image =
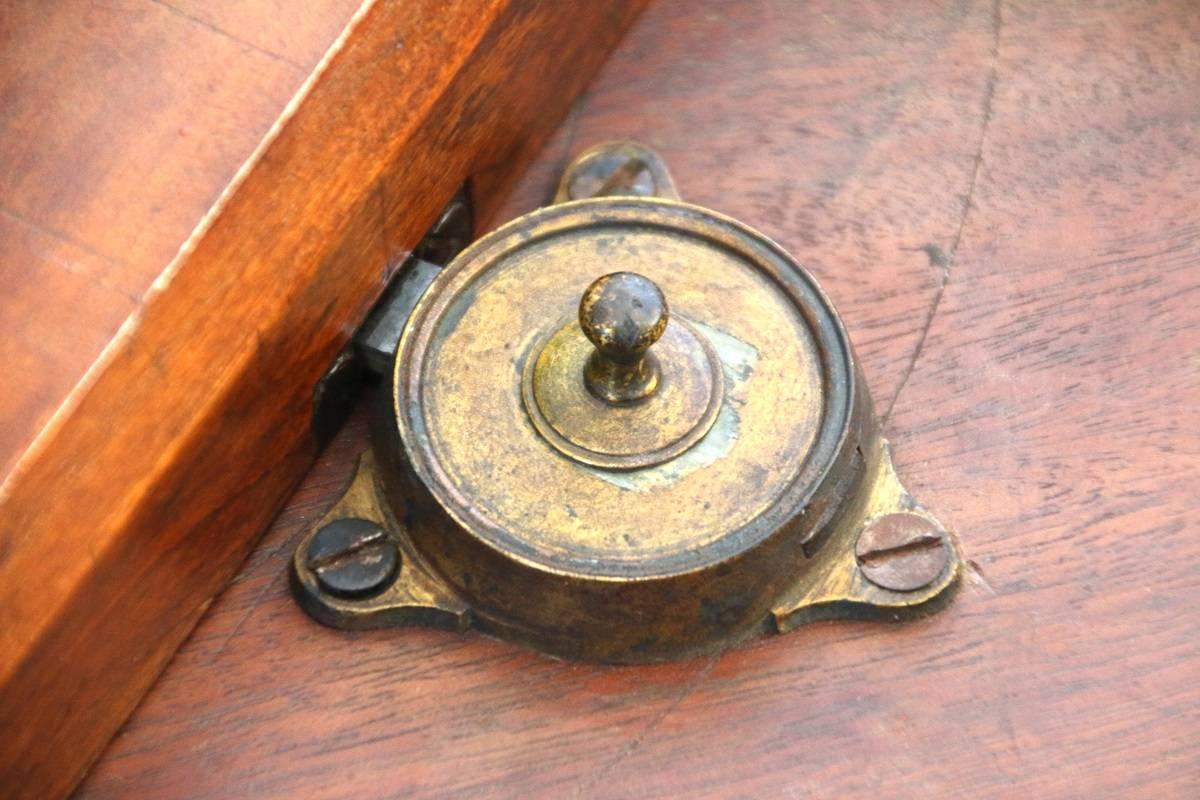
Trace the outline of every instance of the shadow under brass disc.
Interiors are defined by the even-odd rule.
[[[526,364],[522,382],[523,402],[533,425],[553,448],[578,462],[607,469],[628,470],[651,466],[673,459],[700,441],[716,421],[723,397],[723,381],[719,357],[705,338],[678,317],[672,318],[654,348],[661,372],[655,392],[637,402],[614,406],[592,395],[583,379],[585,364],[595,350],[573,316],[534,349]]]

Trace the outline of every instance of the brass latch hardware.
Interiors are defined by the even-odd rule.
[[[624,141],[591,149],[567,168],[553,204],[526,215],[471,244],[444,267],[411,268],[357,339],[377,369],[386,365],[390,401],[350,489],[298,546],[291,567],[293,593],[313,618],[335,627],[360,628],[413,624],[479,630],[563,657],[616,662],[656,661],[713,652],[758,635],[784,632],[813,619],[905,617],[934,610],[950,597],[960,575],[960,556],[944,527],[909,495],[897,477],[851,344],[832,306],[810,275],[776,244],[737,221],[680,201],[666,166],[650,148]]]
[[[337,356],[314,388],[311,428],[319,448],[323,448],[341,427],[353,406],[365,377],[385,375],[391,367],[400,335],[417,302],[437,273],[470,242],[473,232],[473,211],[467,187],[462,187],[440,214],[426,235],[396,270],[392,280],[348,346]]]

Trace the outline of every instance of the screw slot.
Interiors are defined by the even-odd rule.
[[[378,523],[362,519],[351,518],[336,520],[322,527],[310,541],[306,554],[306,566],[314,575],[321,589],[330,594],[345,598],[361,598],[378,594],[391,584],[399,569],[401,558],[396,543]]]
[[[865,577],[879,587],[899,592],[915,591],[927,586],[943,574],[950,562],[951,552],[946,534],[929,519],[913,513],[894,513],[876,519],[867,524],[860,535],[855,550],[858,566]]]

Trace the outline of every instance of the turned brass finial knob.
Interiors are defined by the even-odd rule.
[[[662,369],[649,349],[662,335],[668,323],[669,309],[663,293],[655,283],[641,275],[630,272],[615,272],[597,279],[584,292],[579,308],[579,322],[584,333],[596,348],[584,367],[584,380],[589,390],[597,397],[611,404],[631,403],[651,395],[657,389]]]

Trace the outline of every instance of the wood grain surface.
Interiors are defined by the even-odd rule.
[[[239,3],[242,19],[201,18],[189,10],[191,3],[143,0],[113,2],[16,0],[5,3],[0,19],[0,272],[5,291],[0,292],[0,362],[6,366],[6,391],[0,395],[0,479],[4,478],[129,316],[142,305],[144,295],[265,134],[351,16],[361,0],[325,0],[287,18],[288,37],[268,37],[259,32],[285,27],[274,2]],[[247,29],[260,44],[242,38]]]
[[[393,270],[469,176],[494,197],[543,142],[642,4],[639,0],[591,3],[580,10],[556,3],[369,0],[360,4],[321,2],[277,20],[292,3],[241,4],[238,8],[142,1],[122,3],[14,4],[3,12],[4,64],[0,86],[0,228],[6,291],[0,308],[7,386],[0,404],[0,663],[0,796],[50,798],[68,793],[221,587],[228,581],[315,453],[310,427],[313,386],[358,324]]]
[[[480,636],[416,630],[346,633],[318,627],[288,597],[284,566],[299,535],[334,502],[367,439],[361,417],[342,432],[83,785],[80,798],[702,797],[1193,798],[1200,796],[1200,545],[1194,520],[1200,465],[1200,18],[1191,2],[736,2],[661,0],[644,15],[498,216],[509,217],[544,202],[567,155],[599,140],[633,136],[661,149],[684,197],[749,221],[783,244],[815,273],[845,317],[908,487],[955,530],[972,564],[963,589],[948,611],[908,625],[822,623],[708,660],[633,669],[562,663]]]

